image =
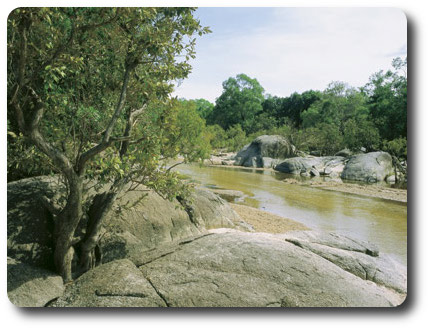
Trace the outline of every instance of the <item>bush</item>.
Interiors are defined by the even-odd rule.
[[[205,134],[207,139],[208,139],[212,148],[215,149],[226,148],[227,146],[227,135],[223,128],[216,124],[212,125],[206,126]]]
[[[345,123],[345,129],[344,140],[346,147],[352,150],[358,150],[362,147],[366,148],[366,150],[376,150],[380,143],[380,139],[378,130],[375,125],[371,122],[367,120],[363,120],[358,124],[355,120],[351,119]]]
[[[228,129],[226,132],[228,138],[227,145],[228,151],[237,151],[241,149],[244,145],[248,143],[249,137],[248,139],[245,132],[242,128],[240,124],[236,124]]]
[[[300,131],[294,136],[293,143],[300,150],[309,152],[312,151],[318,151],[322,155],[332,155],[342,148],[343,142],[343,137],[338,128],[335,124],[320,123],[313,127],[308,128]]]
[[[400,159],[407,159],[407,139],[403,137],[389,141],[385,140],[384,140],[382,145],[382,149],[390,154],[395,156]]]

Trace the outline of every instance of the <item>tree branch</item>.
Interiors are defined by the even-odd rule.
[[[169,167],[166,171],[167,172],[168,172],[175,167],[184,163],[186,162],[184,161],[177,163]]]
[[[131,131],[133,126],[135,125],[136,119],[139,115],[141,115],[146,109],[147,105],[146,103],[140,108],[129,112],[128,115],[127,123],[124,132],[124,136],[130,136]],[[120,150],[120,154],[119,152],[121,158],[125,155],[131,142],[127,140],[121,144]]]
[[[96,155],[100,153],[110,146],[113,141],[110,137],[112,133],[115,124],[120,114],[124,107],[126,98],[127,89],[130,78],[130,73],[133,68],[133,65],[127,65],[124,74],[122,87],[120,95],[117,106],[103,135],[102,140],[99,144],[92,148],[87,151],[80,156],[77,165],[77,171],[80,176],[83,172],[87,161]]]
[[[109,24],[113,22],[118,18],[121,8],[116,8],[116,12],[114,16],[107,20],[99,23],[89,24],[78,27],[79,30],[86,31],[103,26]]]
[[[75,174],[73,167],[66,155],[56,148],[51,144],[45,140],[39,131],[37,127],[34,127],[31,131],[27,132],[28,136],[35,145],[44,153],[48,156],[61,171],[61,172],[65,174],[68,179],[72,178]]]
[[[105,131],[103,138],[103,142],[108,142],[109,139],[113,130],[115,124],[120,114],[124,107],[126,98],[127,89],[130,77],[130,72],[132,69],[132,65],[128,65],[125,70],[122,88],[118,103],[114,113],[112,116],[110,121]]]
[[[18,65],[18,70],[17,83],[13,94],[10,103],[14,106],[15,112],[16,117],[19,128],[24,133],[26,129],[25,117],[23,111],[21,107],[17,101],[17,96],[19,91],[22,87],[24,83],[25,71],[26,64],[27,60],[28,42],[27,35],[28,31],[28,27],[31,22],[27,22],[21,21],[20,28],[20,35],[21,37],[19,58]]]
[[[39,124],[44,114],[44,104],[33,88],[26,86],[34,105],[35,110],[33,112],[31,120],[29,123],[26,122],[23,109],[17,99],[19,90],[22,90],[25,85],[25,69],[27,61],[27,54],[28,42],[27,38],[28,34],[28,29],[32,22],[28,20],[21,22],[20,28],[21,36],[21,44],[19,58],[18,79],[15,91],[11,101],[14,108],[16,117],[20,131],[36,145],[42,152],[46,154],[63,173],[70,178],[72,174],[73,168],[65,154],[58,150],[44,139],[38,129]]]

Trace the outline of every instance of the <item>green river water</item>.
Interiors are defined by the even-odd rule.
[[[298,221],[313,229],[320,229],[341,233],[376,244],[382,252],[387,253],[406,265],[407,259],[407,204],[403,203],[339,192],[329,191],[311,187],[291,184],[287,184],[281,181],[286,176],[269,170],[206,166],[202,166],[191,164],[177,166],[178,171],[205,186],[215,188],[238,190],[246,194],[245,198],[237,203],[248,205]]]

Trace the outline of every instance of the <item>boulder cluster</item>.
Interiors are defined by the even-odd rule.
[[[344,180],[358,181],[372,183],[382,181],[395,182],[393,162],[392,158],[388,153],[380,151],[374,152],[354,154],[350,151],[346,149],[342,150],[334,156],[325,156],[321,157],[309,155],[300,152],[290,143],[285,138],[275,135],[270,136],[264,135],[257,138],[241,150],[233,157],[234,161],[230,161],[228,165],[262,168],[273,168],[277,171],[285,173],[311,177],[324,176],[340,178]]]

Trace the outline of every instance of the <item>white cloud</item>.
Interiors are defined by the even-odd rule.
[[[257,78],[268,94],[287,96],[295,91],[300,92],[311,89],[323,90],[330,81],[341,80],[353,86],[363,86],[373,72],[389,68],[392,57],[401,55],[405,52],[407,35],[405,15],[399,10],[387,8],[276,8],[272,20],[248,32],[221,38],[215,35],[206,37],[208,42],[202,42],[202,46],[197,49],[197,57],[192,75],[181,85],[176,94],[186,98],[206,98],[212,102],[222,91],[222,81],[241,72]]]

